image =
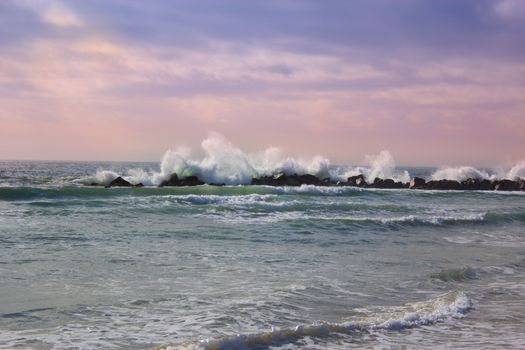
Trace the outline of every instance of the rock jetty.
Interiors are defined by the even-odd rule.
[[[334,181],[329,178],[320,178],[314,175],[308,174],[286,174],[281,172],[271,176],[263,176],[251,179],[251,185],[280,186],[299,186],[304,185],[327,186],[341,186],[365,188],[386,189],[440,190],[450,190],[473,191],[482,190],[487,191],[491,190],[502,191],[525,191],[525,179],[502,179],[494,180],[470,178],[463,181],[449,180],[445,179],[428,181],[419,177],[415,177],[409,182],[402,182],[391,179],[376,178],[369,183],[363,174],[348,177],[346,181]],[[159,184],[159,187],[172,187],[208,185],[215,186],[224,186],[224,183],[207,183],[196,176],[179,177],[175,172]],[[143,183],[133,184],[119,176],[104,187],[142,187]]]

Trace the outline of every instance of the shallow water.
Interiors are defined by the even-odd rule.
[[[525,348],[523,304],[525,300],[525,197],[523,193],[384,190],[326,187],[201,186],[189,188],[100,188],[83,186],[81,179],[94,175],[98,169],[109,169],[122,174],[130,168],[156,169],[156,164],[113,163],[0,162],[0,349],[146,349],[162,346],[170,348],[273,349],[376,348]],[[433,169],[408,169],[411,174],[430,174]]]

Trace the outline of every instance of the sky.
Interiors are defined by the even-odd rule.
[[[525,3],[521,0],[316,0],[199,0],[92,0],[88,1],[4,0],[0,2],[0,159],[93,160],[158,160],[167,149],[183,146],[197,148],[210,132],[217,132],[248,153],[271,147],[281,147],[288,155],[303,156],[322,155],[339,164],[359,163],[367,155],[389,150],[400,165],[471,165],[490,166],[511,163],[525,158]]]

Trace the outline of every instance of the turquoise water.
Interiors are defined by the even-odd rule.
[[[84,186],[82,180],[105,168],[122,174],[133,167],[153,172],[159,165],[151,163],[0,162],[0,349],[151,349],[160,345],[164,348],[277,349],[426,348],[525,348],[525,197],[524,193],[382,190],[330,187],[203,186],[183,188],[106,188]],[[430,176],[432,169],[407,169],[411,175]]]

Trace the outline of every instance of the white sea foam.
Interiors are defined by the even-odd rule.
[[[440,168],[431,175],[432,180],[440,180],[445,179],[450,180],[463,181],[469,178],[474,178],[480,180],[486,179],[493,181],[499,179],[508,179],[515,180],[519,178],[525,178],[525,160],[522,160],[511,167],[506,169],[502,169],[491,173],[485,170],[481,170],[470,166],[446,167]]]
[[[361,166],[340,168],[330,174],[332,179],[347,181],[346,180],[348,177],[362,174],[369,183],[374,181],[376,177],[384,179],[390,178],[396,181],[409,182],[410,180],[410,174],[406,171],[400,171],[396,169],[395,161],[389,150],[384,150],[376,155],[367,155],[365,158],[365,162],[368,166]]]
[[[510,169],[506,175],[506,178],[510,179],[514,179],[521,178],[525,179],[525,160],[522,160],[516,164]]]
[[[192,152],[189,148],[183,147],[167,151],[162,158],[159,171],[147,171],[143,169],[129,169],[126,174],[122,174],[123,178],[134,184],[142,183],[146,186],[156,186],[175,172],[180,177],[194,175],[206,183],[233,185],[246,185],[251,183],[251,178],[272,175],[282,172],[288,175],[296,174],[300,175],[311,174],[323,179],[330,178],[335,181],[346,181],[348,177],[363,174],[368,182],[373,182],[376,177],[385,179],[390,178],[396,181],[409,182],[411,177],[408,171],[401,171],[396,168],[395,161],[390,152],[385,149],[376,155],[366,155],[365,160],[366,166],[332,166],[330,160],[322,156],[318,155],[308,158],[297,158],[286,156],[280,148],[271,147],[263,151],[254,153],[247,153],[235,146],[221,135],[213,132],[200,144],[204,155],[200,159],[193,156]],[[525,179],[525,160],[518,163],[506,171],[491,173],[468,166],[442,168],[433,173],[431,179],[436,180],[445,179],[462,181],[468,178],[486,179],[493,180],[500,178],[514,179],[520,177]],[[100,170],[94,175],[80,179],[80,183],[87,184],[95,183],[103,185],[107,185],[119,175],[111,170]]]
[[[369,182],[371,182],[377,177],[385,179],[387,178],[391,178],[395,180],[400,181],[406,182],[410,181],[410,174],[406,171],[400,172],[396,170],[395,162],[393,157],[388,150],[382,150],[378,155],[374,156],[367,155],[366,157],[367,163],[371,166],[367,169],[365,169],[364,174]]]
[[[95,175],[85,177],[79,180],[80,183],[87,185],[89,185],[93,183],[97,184],[104,185],[104,186],[109,185],[110,182],[119,176],[116,172],[108,170],[99,169],[95,174]]]
[[[246,153],[233,145],[218,133],[211,133],[209,137],[203,141],[201,145],[205,155],[203,159],[197,160],[191,158],[191,153],[186,147],[174,151],[170,150],[166,152],[162,159],[160,173],[153,174],[153,183],[158,184],[172,173],[176,173],[181,177],[195,175],[207,183],[223,183],[229,185],[250,184],[253,177],[272,175],[279,172],[283,172],[288,175],[295,174],[312,174],[319,177],[330,176],[328,171],[330,164],[329,160],[320,156],[315,156],[310,159],[299,159],[283,156],[282,151],[276,148],[270,148],[262,152],[251,154]]]
[[[181,147],[174,150],[169,150],[163,155],[160,165],[160,171],[154,172],[149,172],[142,169],[134,169],[128,170],[127,174],[122,174],[124,179],[134,184],[141,183],[147,186],[158,185],[175,172],[180,177],[195,175],[206,183],[233,185],[243,185],[250,184],[253,177],[269,176],[282,172],[288,175],[296,174],[300,175],[311,174],[321,178],[328,178],[346,181],[348,176],[363,173],[370,182],[376,177],[396,179],[400,181],[409,181],[410,177],[407,171],[401,172],[396,171],[394,159],[388,151],[383,151],[375,156],[367,156],[365,161],[370,167],[346,167],[334,168],[328,159],[319,155],[308,158],[297,158],[286,156],[280,148],[271,147],[261,152],[251,153],[245,153],[219,134],[213,132],[200,144],[204,155],[202,159],[195,158],[189,148]],[[79,181],[84,184],[97,183],[103,185],[107,185],[118,176],[114,171],[100,170],[93,176],[85,177]]]
[[[372,312],[364,318],[338,323],[325,323],[325,322],[285,329],[275,329],[265,332],[249,334],[242,334],[213,339],[209,339],[197,342],[190,342],[161,346],[156,350],[195,349],[217,350],[221,349],[246,350],[275,345],[282,345],[308,337],[328,337],[333,334],[346,334],[351,335],[361,331],[374,330],[398,330],[441,322],[450,319],[463,317],[472,306],[471,300],[461,291],[447,293],[427,301],[408,304],[401,307],[385,308],[379,312]]]
[[[440,180],[444,179],[449,180],[463,181],[469,178],[473,178],[481,180],[484,179],[488,179],[492,180],[495,179],[495,175],[490,175],[485,171],[479,170],[473,167],[467,166],[462,166],[460,167],[452,167],[442,168],[438,170],[432,174],[432,180]]]

